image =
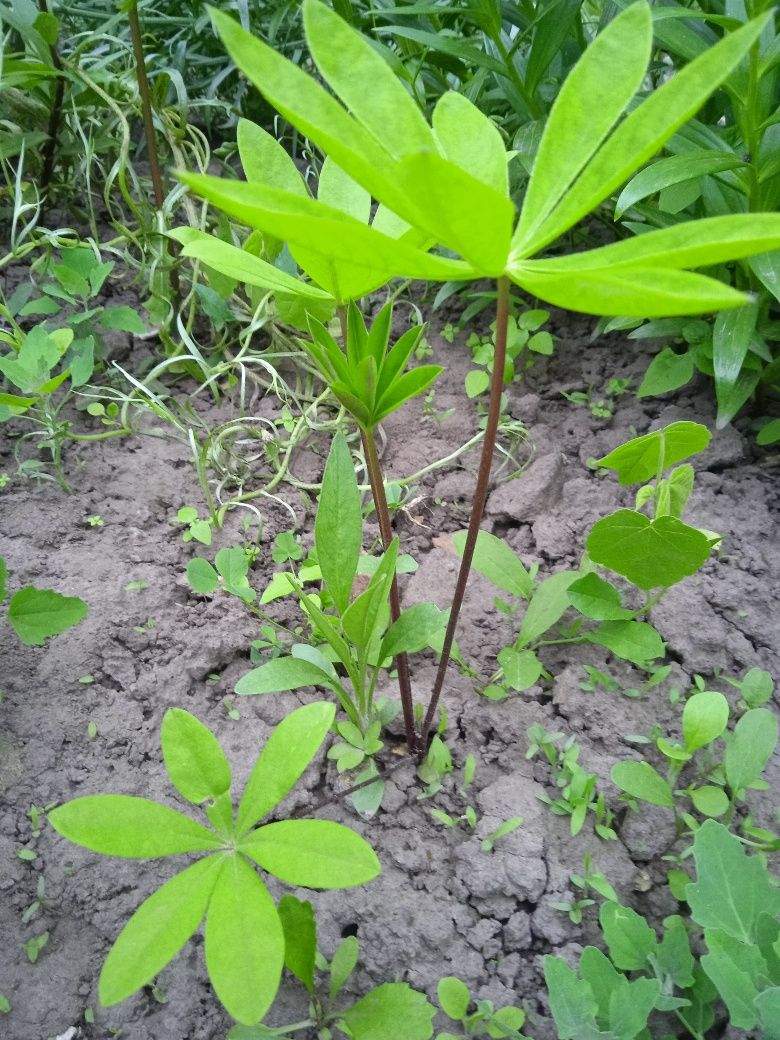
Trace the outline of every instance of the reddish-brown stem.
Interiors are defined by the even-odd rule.
[[[147,73],[137,1],[133,0],[127,11],[136,69],[136,77],[140,95],[145,138],[155,202],[155,207],[162,217],[165,199],[165,195],[160,165],[151,99],[151,95]],[[177,268],[171,267],[170,278],[174,296],[174,304],[177,308],[180,297],[180,288]],[[170,255],[171,249],[169,240],[165,238],[165,250]]]
[[[441,695],[451,654],[460,611],[464,597],[486,501],[500,415],[504,376],[509,308],[509,281],[502,276],[497,282],[496,333],[489,406],[479,470],[467,535],[442,648],[442,652],[421,734],[422,747],[426,747],[429,734]]]
[[[57,73],[51,110],[50,109],[47,131],[47,139],[43,154],[43,162],[41,176],[41,191],[45,194],[48,190],[53,175],[58,132],[61,120],[65,86],[64,72],[56,43],[50,43],[49,48],[52,64]],[[43,15],[49,13],[47,0],[39,0],[39,9]]]

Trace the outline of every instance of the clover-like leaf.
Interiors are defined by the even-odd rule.
[[[343,825],[323,820],[287,820],[262,826],[244,837],[239,846],[242,851],[270,873],[291,884],[304,887],[329,889],[350,887],[362,884],[376,876],[381,869],[378,859],[368,843],[356,833]]]

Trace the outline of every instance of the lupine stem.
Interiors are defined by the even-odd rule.
[[[505,276],[497,280],[496,336],[489,406],[479,470],[467,535],[442,648],[442,653],[421,734],[422,746],[425,747],[442,692],[461,608],[488,493],[490,476],[500,416],[506,354],[509,308],[509,283]]]
[[[47,138],[43,153],[43,160],[41,176],[41,189],[43,193],[47,193],[53,176],[58,135],[62,114],[65,85],[64,71],[56,42],[48,44],[52,63],[56,73],[56,78],[52,106],[50,110],[47,131]],[[39,10],[44,15],[49,14],[49,10],[47,0],[39,0]]]

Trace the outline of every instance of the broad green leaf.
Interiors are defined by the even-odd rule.
[[[486,531],[479,531],[477,538],[473,561],[473,567],[477,572],[490,581],[498,588],[513,595],[528,599],[533,591],[533,580],[521,561],[508,545],[501,539]],[[458,531],[451,537],[457,553],[462,557],[466,539],[467,531]]]
[[[524,261],[507,269],[507,275],[527,292],[551,304],[583,313],[604,316],[629,315],[648,318],[695,314],[741,306],[748,300],[747,295],[711,278],[686,271],[671,271],[639,266],[559,271],[537,269],[537,261]]]
[[[536,683],[542,672],[542,665],[535,653],[529,650],[517,650],[513,647],[505,647],[498,655],[498,662],[504,673],[507,685],[514,690],[520,692],[528,689]]]
[[[42,646],[46,640],[69,629],[85,618],[88,612],[88,605],[78,597],[68,597],[54,591],[27,586],[17,591],[11,599],[8,607],[7,618],[22,642],[29,646]]]
[[[504,272],[508,259],[515,208],[506,194],[501,194],[455,164],[432,152],[423,152],[406,157],[398,165],[399,182],[411,196],[413,192],[421,211],[416,223],[436,237],[439,242],[461,255],[482,276],[498,276]]]
[[[289,191],[302,197],[308,198],[309,194],[303,179],[289,154],[279,141],[261,127],[247,119],[239,119],[237,127],[237,144],[242,165],[247,181],[262,183]]]
[[[196,229],[181,227],[168,232],[169,236],[182,244],[182,255],[197,259],[226,276],[247,284],[282,293],[288,293],[314,300],[331,300],[330,294],[286,273],[249,252]]]
[[[381,139],[365,129],[311,76],[263,42],[255,38],[226,14],[212,9],[211,15],[217,30],[231,57],[239,68],[277,111],[371,193],[400,214],[411,204],[393,184],[394,161],[391,153],[381,144]]]
[[[691,799],[696,810],[700,813],[708,817],[714,818],[722,816],[729,810],[729,798],[722,788],[712,785],[706,785],[691,792]]]
[[[635,3],[613,20],[594,40],[566,78],[551,109],[536,157],[512,247],[522,252],[547,219],[558,202],[613,128],[644,78],[651,51],[652,31],[649,5],[645,3]]]
[[[312,905],[307,901],[302,901],[291,895],[283,895],[277,907],[284,933],[285,945],[284,961],[286,966],[304,985],[309,992],[313,993],[316,949],[316,925]]]
[[[633,910],[612,901],[605,901],[600,908],[599,920],[612,961],[616,968],[626,971],[646,969],[648,965],[648,959],[656,952],[657,942],[655,933],[649,924]]]
[[[570,605],[568,591],[570,587],[580,576],[576,571],[562,571],[544,580],[535,590],[527,608],[516,643],[518,649],[538,639],[553,625],[558,622]]]
[[[460,1021],[466,1016],[471,999],[469,989],[459,978],[451,976],[440,979],[437,989],[438,1000],[441,1008],[448,1017],[456,1021]]]
[[[373,989],[339,1016],[346,1024],[353,1040],[402,1040],[428,1040],[433,1034],[433,1021],[435,1010],[423,993],[415,991],[406,983],[384,983]]]
[[[183,797],[194,804],[199,804],[209,799],[216,799],[230,789],[231,774],[228,762],[214,734],[194,716],[182,709],[172,708],[165,713],[161,729],[161,744],[166,768],[173,784]]]
[[[462,94],[450,90],[440,97],[433,110],[432,123],[438,143],[447,159],[503,196],[508,193],[507,155],[501,134],[495,124]]]
[[[741,942],[751,944],[755,943],[757,922],[761,914],[777,915],[780,911],[780,892],[770,884],[766,868],[758,857],[748,855],[739,839],[730,833],[726,827],[709,819],[696,832],[694,842],[694,857],[696,864],[696,882],[687,885],[686,896],[693,919],[703,928],[719,929]]]
[[[323,686],[332,687],[333,681],[331,676],[307,661],[292,657],[281,657],[273,659],[246,673],[236,684],[235,692],[240,695],[253,695],[283,692],[302,688],[308,686]]]
[[[106,307],[101,314],[99,320],[103,328],[138,334],[144,334],[147,330],[146,326],[136,311],[128,306],[117,306],[115,307]]]
[[[590,986],[598,1006],[598,1017],[604,1019],[609,1017],[610,999],[616,990],[623,988],[627,985],[627,981],[623,975],[615,969],[610,960],[602,951],[589,945],[583,951],[580,959],[579,970],[583,980]]]
[[[170,808],[143,798],[120,795],[95,795],[77,798],[49,812],[48,820],[59,834],[76,844],[102,854],[126,858],[154,858],[196,851],[209,851],[220,847],[221,841],[214,833],[195,821]]]
[[[687,152],[659,160],[636,175],[625,187],[618,198],[615,210],[615,220],[637,203],[667,187],[696,178],[744,166],[744,162],[737,156],[732,153]]]
[[[637,392],[639,398],[659,395],[678,388],[688,383],[693,375],[695,368],[692,354],[687,351],[681,354],[676,353],[671,347],[664,347],[662,351],[653,359],[647,369]]]
[[[180,179],[199,195],[212,203],[234,218],[291,243],[304,246],[312,253],[321,255],[329,261],[338,261],[358,267],[363,271],[373,271],[385,278],[388,272],[401,276],[440,281],[469,279],[475,273],[469,264],[424,252],[402,241],[390,237],[319,201],[304,199],[279,189],[199,174],[179,173]]]
[[[715,985],[729,1012],[729,1022],[734,1028],[751,1029],[758,1024],[758,1011],[754,1003],[759,991],[757,984],[758,979],[767,977],[769,970],[758,949],[754,946],[749,946],[718,930],[707,930],[704,936],[709,950],[701,959],[701,966]]]
[[[684,919],[676,914],[664,920],[664,932],[655,954],[656,962],[663,973],[669,975],[676,986],[682,989],[686,989],[694,985],[694,959],[690,949],[690,942]],[[687,875],[683,875],[685,878],[687,883]]]
[[[342,615],[348,607],[362,545],[362,522],[361,499],[351,455],[344,434],[338,431],[333,440],[325,469],[315,523],[315,537],[318,556],[324,580],[338,610]]]
[[[747,712],[738,722],[733,732],[727,741],[724,762],[727,783],[733,793],[738,794],[759,779],[776,748],[778,737],[778,721],[774,713],[767,708],[755,708]]]
[[[208,906],[205,930],[205,959],[210,980],[220,1001],[233,1018],[245,1025],[253,1025],[265,1015],[276,997],[284,961],[285,941],[281,922],[274,901],[258,875],[240,855],[232,855],[227,859],[213,892]]]
[[[262,826],[244,837],[240,844],[240,849],[268,872],[290,884],[303,887],[326,889],[345,888],[363,884],[379,874],[381,868],[375,853],[364,839],[346,826],[326,820],[287,820]]]
[[[639,978],[621,987],[612,995],[609,1011],[609,1024],[612,1031],[620,1037],[637,1037],[647,1025],[649,1017],[660,994],[660,985],[657,979]]]
[[[610,772],[612,780],[618,788],[630,796],[655,805],[669,807],[674,806],[674,799],[672,790],[669,784],[649,763],[642,761],[623,761],[615,764]]]
[[[771,674],[766,670],[759,668],[751,668],[746,674],[739,685],[741,695],[748,707],[752,708],[759,707],[771,699],[774,689],[774,684]]]
[[[239,807],[236,826],[239,833],[244,834],[286,796],[305,770],[320,747],[335,717],[335,705],[324,702],[315,702],[294,710],[275,727],[257,761],[244,791]]]
[[[770,15],[766,14],[732,33],[675,73],[628,115],[599,149],[538,234],[524,245],[524,256],[537,252],[576,223],[629,178],[631,174],[656,154],[678,129],[692,117],[710,94],[728,77],[758,38]],[[583,107],[589,107],[589,99],[583,98]],[[603,77],[603,69],[598,69],[597,74]]]
[[[760,1023],[763,1029],[764,1040],[780,1040],[780,986],[775,986],[761,992],[755,1000],[755,1007],[759,1016]]]
[[[622,606],[621,595],[615,586],[591,572],[573,582],[568,589],[569,600],[578,612],[591,620],[608,621],[627,620],[633,616],[631,612]]]
[[[547,954],[544,958],[544,974],[549,996],[550,1008],[557,1027],[559,1040],[579,1040],[583,1036],[595,1039],[598,1034],[595,1016],[598,1008],[592,989],[588,983],[578,978],[575,973],[562,959]]]
[[[193,591],[200,595],[208,595],[219,589],[219,575],[212,565],[206,559],[195,557],[188,562],[186,570],[188,581]]]
[[[587,633],[588,641],[601,645],[620,658],[641,666],[663,656],[665,652],[665,644],[653,626],[646,622],[620,620],[602,622],[595,631]]]
[[[705,449],[711,441],[711,435],[705,426],[697,423],[680,421],[653,432],[635,438],[621,445],[598,461],[599,466],[614,470],[618,476],[619,483],[624,486],[637,483],[643,483],[660,475],[665,469]]]
[[[401,653],[414,653],[427,647],[432,639],[446,626],[448,613],[430,603],[419,603],[403,611],[397,620],[390,627],[384,637],[379,654],[379,658],[395,657]]]
[[[223,856],[210,856],[193,864],[167,881],[140,905],[119,934],[104,963],[99,979],[99,999],[104,1008],[116,1005],[149,983],[177,954],[197,930],[205,914],[213,890],[224,864]]]
[[[434,137],[417,105],[383,57],[358,33],[333,11],[319,0],[304,0],[303,17],[307,40],[313,58],[324,78],[351,113],[374,138],[395,157],[435,147]]]
[[[727,727],[729,716],[729,705],[722,693],[715,691],[699,691],[687,699],[683,711],[683,734],[687,751],[693,752],[709,744],[720,736]]]

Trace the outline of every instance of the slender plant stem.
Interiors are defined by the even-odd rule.
[[[53,101],[49,116],[47,131],[47,139],[44,151],[41,178],[41,193],[47,193],[53,174],[58,132],[61,120],[65,86],[64,71],[56,43],[50,43],[49,48],[52,64],[57,73]],[[47,0],[39,0],[39,9],[44,15],[49,13]]]
[[[497,282],[496,336],[489,406],[479,470],[467,535],[443,643],[441,657],[421,734],[422,746],[426,748],[428,737],[440,699],[449,662],[460,612],[486,502],[500,416],[506,354],[509,307],[509,283],[506,277],[500,277]]]
[[[391,523],[381,467],[372,430],[361,430],[362,444],[383,544],[386,551],[393,539]],[[407,654],[402,652],[395,659],[404,721],[406,740],[410,753],[414,753],[419,747],[418,736],[415,729],[413,700]],[[396,576],[393,575],[390,591],[390,605],[391,618],[394,623],[400,616],[400,600]]]
[[[136,68],[136,76],[140,95],[145,136],[156,209],[163,227],[165,223],[164,214],[165,194],[160,166],[156,132],[154,124],[150,89],[146,69],[146,64],[137,1],[132,0],[127,12],[131,35]],[[181,294],[177,267],[172,266],[169,273],[174,299],[174,311],[179,309]],[[166,236],[164,240],[164,250],[170,256],[170,243]]]

